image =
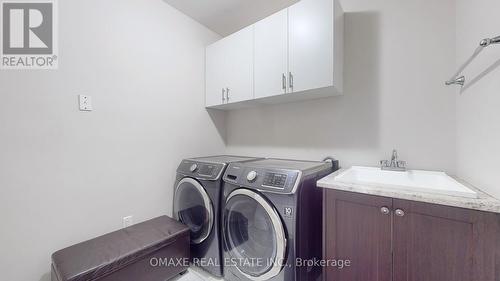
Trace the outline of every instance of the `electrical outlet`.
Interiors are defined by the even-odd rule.
[[[79,95],[79,107],[80,111],[91,111],[93,110],[92,105],[92,101],[91,96],[83,95]]]
[[[123,217],[123,227],[125,228],[130,226],[133,225],[133,216],[125,216],[127,217]]]

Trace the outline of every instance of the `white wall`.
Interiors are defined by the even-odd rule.
[[[60,29],[60,68],[56,71],[0,71],[0,250],[0,280],[27,281],[49,280],[50,254],[59,248],[120,228],[122,216],[133,215],[136,222],[171,212],[171,202],[176,165],[185,157],[220,153],[224,151],[223,140],[204,107],[204,47],[218,38],[215,34],[161,1],[123,0],[87,0],[83,1],[59,1]],[[77,94],[87,94],[93,97],[95,112],[84,113],[77,110]]]
[[[495,196],[500,198],[500,174],[498,170],[500,157],[500,46],[496,45],[485,49],[469,67],[464,72],[469,83],[460,94],[457,88],[457,107],[457,150],[458,154],[457,165],[459,176]],[[496,0],[457,0],[457,35],[456,40],[457,54],[456,59],[457,67],[470,57],[481,39],[500,35],[500,18],[497,13],[500,9],[500,2]]]
[[[317,159],[330,155],[337,157],[343,166],[358,165],[378,165],[379,160],[389,158],[393,148],[397,148],[402,159],[407,160],[410,167],[445,171],[455,174],[455,90],[444,86],[445,77],[454,71],[455,51],[455,0],[387,0],[383,1],[363,0],[341,0],[345,13],[345,95],[328,99],[234,111],[227,115],[227,146],[230,153],[292,158]]]

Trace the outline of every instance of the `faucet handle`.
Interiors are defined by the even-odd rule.
[[[398,153],[396,149],[393,149],[392,153],[391,160],[397,160],[398,158]]]
[[[407,162],[405,161],[398,161],[397,164],[398,167],[401,168],[406,168]]]
[[[388,167],[390,166],[390,162],[387,160],[381,160],[380,163],[381,166],[384,167]]]

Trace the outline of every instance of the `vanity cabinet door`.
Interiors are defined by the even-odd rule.
[[[324,281],[332,281],[387,281],[391,280],[392,263],[391,244],[391,217],[392,199],[324,189],[324,259],[329,260],[338,259],[351,260],[351,265],[342,269],[334,267],[324,267]]]
[[[493,214],[432,204],[394,199],[394,228],[393,232],[394,254],[393,264],[394,268],[394,275],[393,280],[402,281],[442,281],[446,280],[461,281],[495,281],[495,257],[497,253],[498,218]]]

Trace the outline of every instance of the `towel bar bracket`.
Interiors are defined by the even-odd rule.
[[[445,83],[447,86],[452,85],[459,85],[464,86],[466,80],[465,76],[461,76],[459,77],[454,80],[446,81]]]
[[[492,44],[499,44],[500,42],[500,36],[493,38],[488,38],[481,40],[480,45],[480,46],[485,47],[486,47]]]
[[[472,56],[462,65],[453,77],[449,80],[445,82],[445,85],[449,86],[450,85],[459,85],[464,86],[466,80],[465,76],[459,74],[476,58],[483,49],[493,44],[500,44],[500,36],[498,36],[493,38],[488,38],[481,40],[479,46]]]

